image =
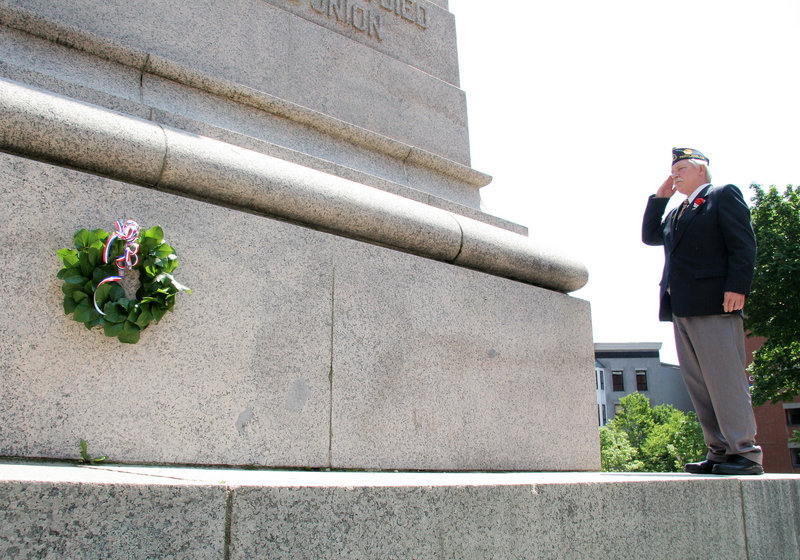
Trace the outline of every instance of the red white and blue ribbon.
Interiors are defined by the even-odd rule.
[[[132,270],[134,266],[138,263],[138,253],[139,245],[135,242],[139,234],[140,227],[135,221],[131,220],[124,221],[119,219],[115,224],[117,229],[108,239],[105,246],[103,258],[104,263],[109,263],[109,254],[111,246],[114,240],[119,239],[125,242],[123,254],[115,260],[117,267],[119,271],[119,275],[111,276],[107,277],[100,282],[97,287],[110,282],[117,282],[122,280],[122,275],[125,270]],[[95,289],[94,306],[96,311],[102,315],[106,315],[98,306],[96,300],[96,291]]]

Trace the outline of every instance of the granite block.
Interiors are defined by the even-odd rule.
[[[0,60],[0,77],[29,86],[57,94],[66,98],[77,100],[106,108],[116,112],[141,119],[151,119],[152,109],[132,100],[120,97],[81,85],[64,81],[35,71],[28,68],[13,65],[4,61]]]
[[[372,558],[534,558],[541,559],[634,558],[638,560],[688,558],[746,559],[737,481],[731,480],[703,481],[642,476],[640,480],[573,481],[569,483],[548,482],[551,476],[519,475],[529,483],[485,484],[477,474],[470,485],[447,481],[455,476],[442,473],[438,482],[425,481],[415,485],[373,485],[273,487],[235,487],[232,508],[231,558],[351,559]],[[394,475],[397,482],[409,475]]]
[[[195,121],[281,146],[298,154],[328,160],[368,174],[405,182],[405,166],[403,160],[409,148],[399,145],[388,147],[384,146],[378,150],[351,142],[323,132],[319,128],[254,107],[231,102],[229,98],[219,95],[213,95],[168,79],[146,74],[142,80],[143,100],[147,105],[158,108],[154,119],[179,129],[185,129],[180,122],[164,120],[165,116],[172,114],[182,116]],[[213,134],[208,133],[202,135],[228,141]]]
[[[109,111],[98,110],[95,106],[82,103],[6,80],[0,80],[0,146],[5,150],[76,167],[89,171],[147,184],[156,184],[164,162],[165,148],[163,132],[151,123]]]
[[[527,238],[402,197],[220,141],[171,129],[0,79],[0,113],[10,118],[0,120],[0,148],[11,152],[143,184],[147,184],[270,216],[296,221],[329,232],[500,275],[560,291],[576,290],[585,283],[587,275],[583,265],[528,242]]]
[[[3,331],[0,419],[0,455],[62,458],[77,457],[79,438],[89,441],[94,451],[124,462],[140,462],[361,468],[558,469],[592,470],[598,462],[588,304],[562,294],[234,210],[3,154],[0,163],[5,178],[0,197],[8,213],[0,239],[0,327]],[[182,261],[177,278],[194,292],[180,297],[175,312],[144,331],[138,345],[125,345],[86,329],[62,314],[57,249],[71,245],[71,234],[81,227],[109,229],[118,218],[134,218],[144,226],[161,224]],[[228,167],[241,154],[221,152],[212,140],[188,148],[177,134],[168,136],[171,160],[164,177],[184,176],[201,191],[209,185],[223,201],[227,188],[240,200],[266,189],[276,204],[321,213],[366,204],[355,195],[337,204],[319,204],[315,177],[276,159],[267,171],[274,184],[249,171],[262,165],[264,156]],[[531,431],[531,424],[557,418],[558,430]],[[353,227],[370,228],[370,221],[355,214]],[[285,200],[287,184],[305,194]],[[210,144],[210,158],[198,151]],[[326,222],[346,219],[344,212]]]
[[[151,478],[147,483],[130,476],[117,475],[99,483],[103,477],[66,475],[69,471],[81,470],[74,467],[50,467],[60,473],[49,481],[6,479],[8,467],[0,466],[0,547],[0,557],[17,559],[30,558],[96,559],[123,558],[131,560],[161,558],[188,559],[223,559],[225,550],[226,510],[227,494],[224,486],[161,482]],[[43,468],[29,466],[27,470],[41,472]]]
[[[159,184],[166,188],[250,208],[263,213],[312,225],[328,231],[408,250],[432,258],[448,260],[455,257],[460,246],[461,232],[454,218],[449,213],[376,189],[370,189],[344,179],[323,174],[285,161],[209,139],[200,140],[187,134],[165,129],[169,149],[164,172]]]
[[[597,461],[593,394],[585,414],[565,415],[573,394],[561,386],[566,375],[581,389],[592,389],[592,351],[587,303],[560,294],[444,264],[452,261],[513,277],[518,266],[529,283],[552,265],[538,253],[528,253],[521,235],[505,246],[503,236],[427,205],[216,140],[160,126],[0,80],[0,146],[7,150],[155,186],[158,191],[7,155],[0,160],[9,180],[1,192],[10,215],[0,255],[7,266],[0,274],[6,291],[0,325],[9,332],[2,353],[4,368],[0,455],[72,457],[81,437],[118,461],[287,466],[344,466],[354,468],[531,468],[592,469]],[[189,277],[179,280],[200,292],[192,311],[176,322],[176,330],[156,336],[152,327],[133,348],[90,332],[60,314],[56,253],[80,227],[108,227],[119,217],[175,228],[177,239],[188,246]],[[532,403],[557,415],[574,448],[560,449],[546,437],[523,433],[524,408]],[[392,382],[405,405],[376,422],[372,407],[392,393]],[[366,244],[262,217],[274,216],[372,243]],[[402,442],[388,453],[363,448],[386,437]],[[366,371],[396,374],[387,387],[380,376],[364,381]],[[546,450],[519,456],[513,449],[521,443],[531,449],[541,444]],[[444,457],[431,458],[430,449],[445,441]],[[441,393],[431,390],[430,379],[441,377]],[[81,336],[92,336],[90,350],[78,345]],[[474,400],[482,402],[479,414],[467,413]],[[523,390],[515,390],[519,379],[534,380]],[[51,272],[30,279],[29,268]],[[534,384],[553,400],[534,396]],[[409,313],[409,323],[392,321]],[[424,394],[417,409],[413,399]]]
[[[152,120],[175,129],[214,139],[332,175],[461,215],[527,236],[527,228],[476,209],[480,202],[477,190],[446,174],[406,161],[402,164],[390,157],[350,144],[344,146],[310,130],[295,138],[278,131],[270,125],[261,124],[270,119],[261,112],[254,109],[241,108],[240,132],[233,132],[234,124],[224,117],[199,121],[160,110],[152,110]],[[284,147],[292,144],[296,149]],[[264,133],[270,127],[269,135]],[[214,121],[218,126],[209,123]]]
[[[600,468],[593,369],[593,352],[588,303],[547,290],[407,255],[389,254],[379,248],[342,240],[336,248],[333,342],[332,465],[339,468],[466,470],[590,470]]]
[[[788,486],[800,482],[797,475],[766,475],[759,478],[696,476],[679,473],[443,473],[339,472],[126,466],[81,466],[0,462],[0,496],[5,506],[0,512],[0,553],[3,557],[112,558],[279,558],[304,559],[399,558],[530,558],[553,560],[596,558],[644,559],[715,558],[742,560],[753,558],[796,558],[795,543],[774,531],[783,520],[798,518],[797,503],[780,498]],[[774,497],[770,507],[760,508],[763,546],[749,548],[746,515],[743,519],[743,486],[757,482],[761,498]]]
[[[328,464],[329,434],[332,237],[314,231],[208,204],[0,153],[3,180],[0,190],[3,224],[0,235],[0,330],[3,342],[0,346],[0,455],[63,458],[78,457],[78,440],[86,438],[94,455],[107,454],[116,461],[291,466],[324,466]],[[176,278],[193,289],[192,295],[180,294],[174,312],[147,328],[136,345],[122,344],[97,330],[89,331],[62,312],[61,281],[54,276],[61,265],[55,251],[72,245],[72,234],[81,227],[112,229],[114,219],[133,218],[145,227],[160,225],[181,259]]]
[[[584,286],[588,280],[588,272],[584,265],[566,255],[527,237],[474,220],[464,216],[455,216],[459,223],[463,237],[462,249],[454,262],[460,265],[544,287],[550,289],[566,292],[574,291]]]
[[[8,27],[0,26],[0,59],[6,65],[10,65],[52,78],[51,83],[68,83],[115,97],[135,101],[140,101],[141,68],[128,66],[73,48]],[[84,101],[95,102],[91,99],[79,98]],[[65,95],[69,93],[56,91]]]
[[[465,165],[469,165],[469,147],[465,93],[456,87],[389,57],[376,57],[372,49],[359,49],[347,44],[346,39],[302,20],[292,21],[291,33],[316,46],[299,57],[295,56],[287,74],[286,90],[292,93],[281,97],[386,136],[423,149]]]
[[[79,51],[90,53],[104,60],[110,60],[132,68],[143,68],[148,58],[148,53],[117,42],[111,41],[86,29],[58,22],[48,17],[50,12],[45,5],[38,12],[35,7],[16,6],[5,0],[0,5],[0,25],[24,31]]]
[[[446,173],[432,181],[430,170],[436,167],[426,164],[421,166],[410,158],[405,161],[405,168],[406,182],[420,192],[429,194],[429,196],[449,201],[455,204],[475,209],[480,209],[481,198],[478,185],[465,185],[464,181]]]
[[[412,147],[406,158],[408,162],[439,170],[449,175],[454,178],[467,182],[477,188],[480,188],[489,184],[492,178],[488,175],[472,169],[467,164],[450,160],[437,156],[432,152]]]
[[[385,138],[383,143],[367,136],[357,139],[347,130],[324,133],[312,121],[306,122],[297,115],[283,116],[279,110],[272,114],[262,106],[256,107],[221,94],[214,94],[174,81],[182,72],[150,59],[149,68],[174,77],[169,79],[101,58],[13,29],[0,26],[0,76],[139,118],[147,119],[242,146],[351,179],[417,200],[427,200],[428,193],[468,206],[461,211],[483,220],[494,218],[477,213],[480,202],[477,189],[489,180],[475,184],[476,171],[466,168],[466,174],[459,172],[460,166],[453,162]],[[412,185],[414,190],[385,188],[385,180],[401,185]],[[217,91],[217,86],[207,83],[198,87]],[[196,77],[183,76],[184,81],[192,84]],[[275,148],[265,150],[264,141]],[[495,218],[492,223],[503,224]]]
[[[777,560],[787,558],[800,558],[800,479],[792,476],[776,480],[765,477],[742,477],[741,485],[744,520],[744,527],[746,535],[748,560]]]
[[[270,4],[360,43],[388,57],[395,58],[451,84],[458,85],[459,79],[454,17],[448,11],[447,3],[422,0],[406,0],[404,13],[402,0],[361,1],[353,0],[346,2],[339,0],[312,0],[308,2],[286,2],[279,0],[266,0]]]
[[[6,0],[3,12],[12,19],[20,13],[42,20],[36,27],[57,27],[66,44],[82,44],[89,38],[97,40],[92,52],[101,57],[117,56],[120,50],[130,49],[135,53],[147,53],[148,67],[154,68],[158,60],[244,86],[311,109],[365,129],[432,152],[465,165],[469,165],[469,145],[464,94],[453,84],[394,57],[381,54],[370,47],[260,0],[248,0],[221,4],[207,0],[173,5],[151,0],[116,2],[93,0],[68,5],[46,0]],[[454,31],[451,38],[432,46],[431,58],[439,60],[455,57]],[[452,15],[430,4],[430,10],[442,14],[441,20],[452,28]],[[419,45],[415,44],[405,52],[419,52]]]

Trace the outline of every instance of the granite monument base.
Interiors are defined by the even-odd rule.
[[[104,454],[118,462],[362,469],[588,471],[599,469],[589,304],[559,292],[250,213],[7,154],[0,154],[0,201],[9,211],[0,233],[0,327],[2,331],[0,391],[0,455],[33,458],[76,458],[80,438],[88,441],[91,454]],[[123,344],[64,316],[57,250],[71,245],[73,233],[81,227],[109,229],[121,217],[135,219],[144,226],[160,225],[181,259],[175,276],[194,291],[180,295],[174,311],[146,329],[136,345]]]

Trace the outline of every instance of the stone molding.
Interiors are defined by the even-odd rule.
[[[582,288],[589,276],[583,265],[532,242],[529,238],[421,203],[260,153],[76,101],[6,80],[0,80],[0,150],[121,180],[231,206],[298,223],[317,229],[566,293]]]
[[[135,69],[144,74],[150,74],[186,85],[208,93],[221,96],[237,102],[321,131],[331,136],[452,177],[477,188],[488,185],[491,181],[491,176],[449,159],[303,106],[238,83],[187,67],[160,56],[111,41],[81,29],[51,22],[36,14],[0,3],[0,24]]]

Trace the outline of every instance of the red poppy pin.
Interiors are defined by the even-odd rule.
[[[696,198],[694,201],[692,208],[694,210],[695,210],[704,203],[704,199],[702,198]]]

